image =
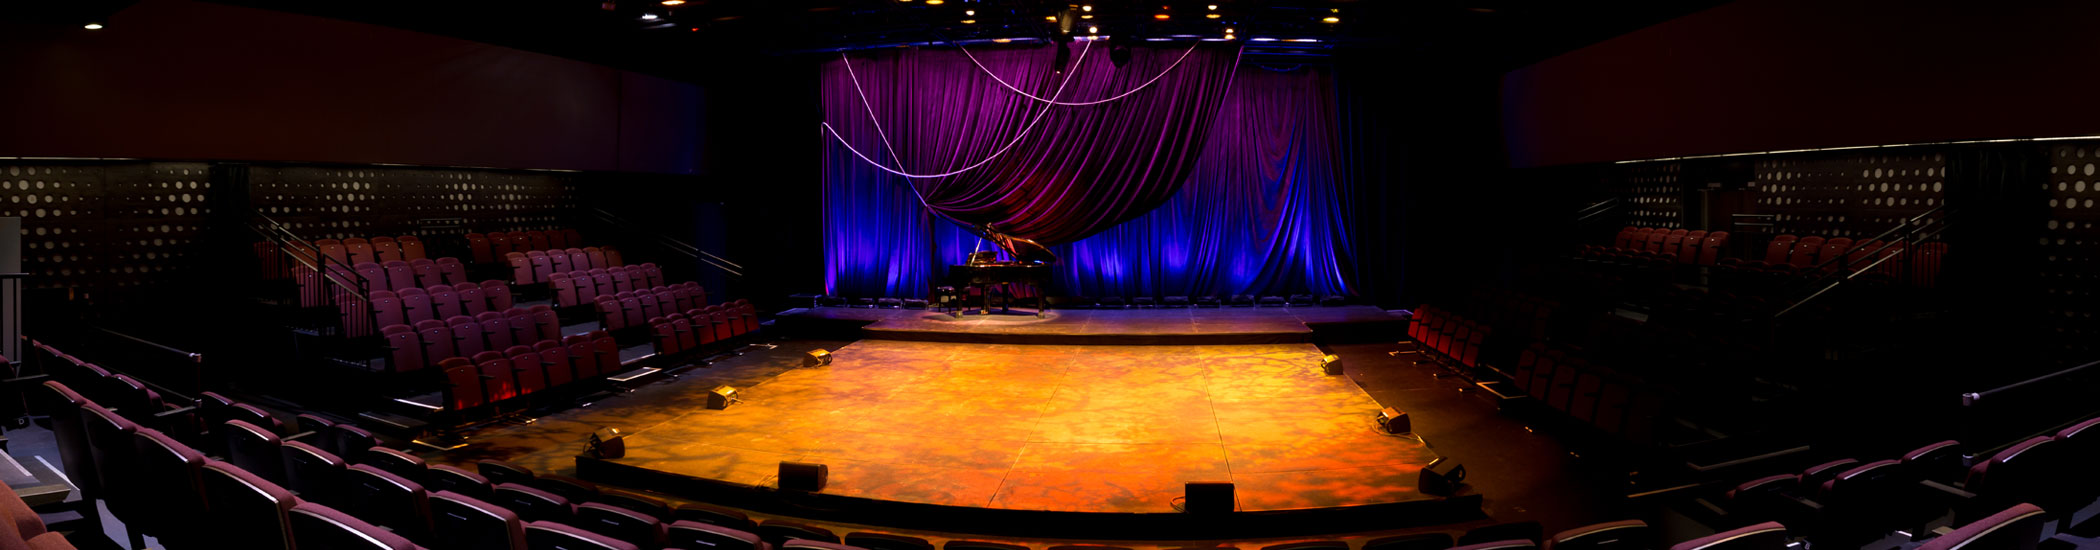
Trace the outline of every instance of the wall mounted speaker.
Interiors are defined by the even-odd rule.
[[[593,432],[588,438],[585,452],[595,458],[608,459],[616,459],[624,457],[624,436],[618,428],[606,427]]]
[[[1382,410],[1378,419],[1378,423],[1386,433],[1395,434],[1412,432],[1411,423],[1407,414],[1394,408],[1389,407]]]
[[[830,352],[822,349],[808,351],[804,366],[809,367],[826,366],[832,364],[832,356]]]
[[[1210,481],[1192,481],[1185,484],[1185,511],[1189,513],[1220,513],[1231,512],[1236,509],[1235,486],[1232,482]]]
[[[1344,368],[1341,359],[1338,355],[1329,354],[1323,357],[1320,365],[1324,373],[1328,375],[1338,375],[1343,374]]]
[[[1448,496],[1455,493],[1466,477],[1466,471],[1463,466],[1451,461],[1446,457],[1440,457],[1420,471],[1418,486],[1421,493],[1440,496]]]
[[[727,409],[725,408],[732,403],[740,401],[737,396],[739,390],[727,385],[722,385],[711,390],[707,400],[707,408],[715,410]]]
[[[828,468],[825,464],[783,461],[779,465],[778,481],[780,489],[813,492],[819,492],[826,486],[828,475]]]

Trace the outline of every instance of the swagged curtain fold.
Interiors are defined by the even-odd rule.
[[[991,248],[962,225],[994,224],[1004,232],[1038,240],[1061,255],[1054,292],[1078,295],[1191,295],[1295,292],[1348,293],[1354,268],[1342,199],[1348,195],[1334,173],[1334,105],[1331,78],[1317,69],[1282,72],[1240,69],[1236,47],[1133,48],[1132,60],[1120,69],[1109,62],[1106,47],[1074,44],[1070,77],[1052,70],[1056,53],[1048,47],[972,51],[984,70],[959,50],[914,49],[857,54],[823,65],[822,113],[837,136],[823,135],[826,292],[862,296],[920,296],[973,250]],[[1152,84],[1116,101],[1084,106],[1047,105],[1001,86],[986,71],[1035,96],[1069,102],[1097,101]],[[907,178],[870,165],[871,160],[903,173],[938,174],[985,162],[980,167],[944,177]]]

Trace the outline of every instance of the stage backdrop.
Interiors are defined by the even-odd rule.
[[[826,133],[823,139],[826,292],[851,296],[919,296],[976,248],[993,249],[956,222],[986,224],[1048,244],[1062,259],[1052,291],[1064,295],[1139,296],[1313,293],[1354,295],[1356,262],[1345,201],[1349,183],[1338,176],[1333,81],[1323,69],[1239,66],[1236,49],[1183,47],[1135,48],[1127,66],[1113,68],[1105,47],[1072,46],[1077,66],[1069,84],[1052,71],[1052,47],[971,50],[979,62],[1017,89],[1066,102],[1089,102],[1122,94],[1180,63],[1150,86],[1117,101],[1085,106],[1056,106],[1008,151],[975,170],[944,178],[909,179],[875,167]],[[1006,147],[1045,105],[1003,87],[957,49],[920,49],[860,54],[825,65],[822,76],[824,117],[853,149],[902,173],[942,173],[969,166]]]

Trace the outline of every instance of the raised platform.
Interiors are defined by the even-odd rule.
[[[1399,334],[1402,319],[1372,306],[1314,307],[1256,307],[1046,310],[1039,316],[1034,310],[1015,309],[1003,314],[996,310],[988,314],[902,309],[838,308],[800,308],[784,312],[775,319],[779,326],[825,332],[837,337],[964,343],[1091,345],[1204,345],[1300,343],[1316,341],[1316,330],[1340,333],[1373,332]]]
[[[658,405],[685,411],[653,411],[665,421],[633,428],[624,459],[577,458],[580,475],[730,502],[785,495],[813,508],[856,511],[855,518],[967,517],[1002,525],[1028,525],[1029,519],[1124,524],[1144,516],[1183,522],[1176,509],[1188,481],[1230,481],[1236,485],[1239,510],[1270,519],[1304,513],[1383,517],[1406,510],[1431,516],[1443,500],[1417,491],[1418,470],[1438,456],[1415,437],[1381,434],[1374,421],[1380,406],[1346,377],[1322,374],[1319,349],[1306,343],[1188,347],[979,345],[871,340],[840,347],[829,367],[793,369],[741,390],[743,402],[722,410],[704,409],[706,388],[691,387],[683,399]],[[831,484],[819,495],[772,491],[781,461],[827,463]],[[1272,527],[1319,521],[1272,519]],[[1477,512],[1477,500],[1458,505]]]

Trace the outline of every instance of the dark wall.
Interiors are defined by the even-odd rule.
[[[145,0],[115,15],[106,30],[0,21],[0,65],[8,73],[8,84],[0,87],[0,156],[250,160],[626,171],[689,174],[699,171],[699,87],[581,62],[462,40],[357,23],[182,0]]]
[[[2100,2],[2028,2],[1744,0],[1651,27],[1508,73],[1502,80],[1502,111],[1510,163],[1519,167],[1722,153],[2000,138],[2100,135],[2100,111],[2082,108],[2099,77],[2083,68],[2100,53],[2100,43],[2090,39],[2087,22],[2100,18]]]

